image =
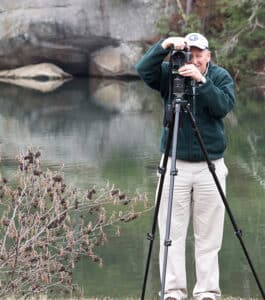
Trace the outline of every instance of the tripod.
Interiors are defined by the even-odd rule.
[[[167,261],[168,253],[168,247],[171,246],[170,236],[171,218],[173,199],[174,179],[177,174],[176,164],[177,148],[177,142],[180,110],[182,110],[187,113],[202,152],[205,160],[212,175],[217,188],[224,204],[225,208],[233,227],[235,235],[237,236],[256,282],[263,299],[265,300],[265,294],[259,279],[242,238],[242,231],[238,228],[218,178],[215,172],[215,166],[210,160],[199,130],[188,103],[188,102],[184,100],[178,92],[178,97],[172,100],[172,107],[170,115],[167,119],[166,124],[168,128],[168,136],[162,166],[158,168],[159,173],[161,174],[157,192],[155,209],[152,227],[152,232],[147,234],[147,238],[150,242],[146,265],[143,285],[142,289],[141,300],[144,300],[146,287],[154,239],[156,231],[158,214],[160,205],[164,182],[171,145],[172,145],[172,156],[170,172],[170,180],[168,202],[166,226],[164,244],[165,250],[164,248],[163,264],[161,280],[161,288],[160,299],[164,300],[166,276]],[[173,88],[169,87],[169,91],[170,99],[172,99],[171,90]]]

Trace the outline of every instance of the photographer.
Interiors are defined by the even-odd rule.
[[[172,243],[168,250],[168,260],[165,287],[165,300],[180,300],[188,297],[186,278],[185,250],[186,238],[190,215],[193,219],[193,228],[195,244],[196,284],[193,291],[193,295],[196,300],[220,299],[218,255],[222,242],[225,208],[202,152],[195,136],[189,119],[186,113],[182,111],[180,124],[178,132],[177,155],[176,166],[178,173],[175,177],[170,238]],[[184,37],[170,37],[160,41],[151,47],[137,64],[136,69],[145,83],[152,88],[158,90],[162,96],[165,108],[169,98],[170,72],[169,63],[164,60],[172,48],[181,51],[188,46],[192,54],[192,60],[179,68],[178,75],[192,78],[195,82],[195,98],[191,95],[184,95],[184,99],[188,101],[199,129],[210,159],[214,163],[217,175],[224,192],[226,177],[228,173],[223,157],[226,146],[223,119],[229,111],[233,108],[235,101],[233,80],[226,70],[212,63],[207,39],[199,33],[191,33]],[[160,235],[160,272],[162,272],[164,253],[164,242],[166,223],[170,176],[168,167],[164,183],[158,219]],[[161,150],[164,154],[168,131],[168,127],[164,127],[162,132],[161,145]],[[169,156],[168,166],[172,165]]]

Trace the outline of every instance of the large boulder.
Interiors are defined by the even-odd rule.
[[[108,46],[101,49],[92,53],[90,57],[89,74],[93,76],[115,77],[127,75],[125,76],[135,76],[135,71],[134,66],[137,61],[142,53],[142,47],[133,44],[123,43],[116,47],[114,46]]]
[[[17,68],[10,70],[4,70],[0,71],[0,79],[3,78],[15,79],[19,78],[30,79],[34,78],[37,79],[52,79],[50,80],[61,79],[69,78],[72,76],[71,75],[63,71],[63,70],[56,66],[52,64],[46,63],[42,63],[40,64],[29,65],[22,67]]]
[[[0,71],[0,82],[12,84],[26,88],[37,90],[44,93],[53,91],[58,88],[62,85],[68,80],[72,79],[72,76],[53,64],[45,63],[30,65],[9,70],[4,70]]]
[[[107,75],[114,76],[135,74],[132,66],[137,60],[141,54],[143,45],[142,41],[152,40],[158,37],[157,23],[161,17],[175,11],[169,8],[166,0],[76,0],[1,0],[0,9],[0,69],[9,69],[32,64],[46,62],[55,64],[71,74],[86,75],[90,74],[103,76]]]

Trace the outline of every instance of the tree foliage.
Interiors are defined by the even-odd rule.
[[[221,39],[217,44],[220,49],[216,51],[217,55],[217,59],[234,73],[239,73],[243,75],[252,75],[256,72],[260,72],[265,74],[264,70],[265,64],[264,58],[265,40],[265,2],[262,0],[251,0],[249,1],[241,0],[227,2],[221,12],[224,19],[223,26],[223,30],[221,33]]]
[[[264,0],[237,0],[233,1],[225,0],[193,0],[190,12],[185,14],[185,6],[191,5],[191,1],[184,1],[176,0],[176,10],[171,14],[171,18],[167,20],[167,25],[166,27],[165,17],[161,18],[162,22],[157,23],[159,33],[164,36],[171,35],[175,35],[182,36],[190,32],[200,32],[206,35],[209,40],[214,60],[219,64],[229,69],[232,74],[238,78],[245,75],[250,75],[259,74],[265,75],[265,62],[264,58],[265,40],[265,4]]]
[[[43,171],[40,162],[40,152],[29,151],[26,155],[21,154],[18,158],[19,164],[19,170],[15,178],[11,180],[3,179],[0,186],[0,209],[1,213],[0,232],[1,237],[0,244],[0,298],[2,299],[7,296],[26,297],[39,294],[64,293],[80,292],[77,286],[72,283],[72,272],[77,261],[84,255],[101,266],[104,260],[95,253],[96,247],[105,244],[107,240],[107,233],[105,229],[108,225],[118,234],[118,223],[132,221],[141,214],[135,211],[135,204],[141,203],[142,211],[144,202],[142,196],[138,194],[130,197],[118,189],[108,186],[99,189],[93,188],[83,192],[66,184],[64,178],[62,170],[53,171],[49,170]]]

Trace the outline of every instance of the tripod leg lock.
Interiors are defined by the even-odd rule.
[[[153,241],[154,239],[154,235],[151,233],[147,233],[147,240]]]
[[[242,237],[243,233],[241,229],[237,229],[239,230],[235,231],[235,235],[238,237]]]
[[[211,162],[209,165],[209,170],[210,168],[211,173],[215,172],[215,168],[216,170],[215,165],[215,164]]]
[[[164,242],[164,246],[169,247],[167,246],[171,246],[172,242],[171,240],[165,240]]]
[[[159,174],[161,175],[165,175],[166,171],[166,168],[160,167],[160,165],[157,169]]]
[[[171,170],[170,175],[175,176],[178,174],[178,170],[176,168],[175,170]]]

